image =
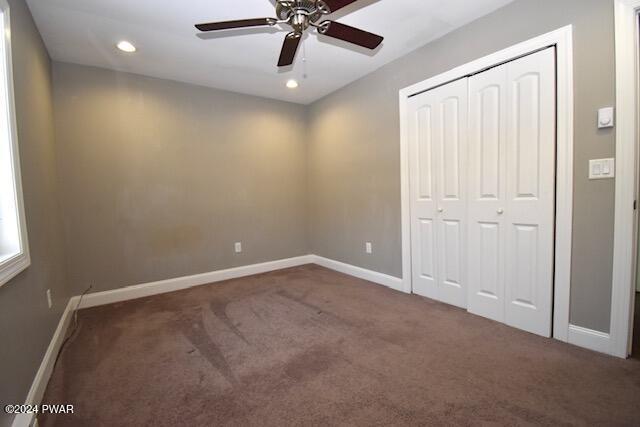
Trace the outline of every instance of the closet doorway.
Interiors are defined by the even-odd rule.
[[[403,290],[438,300],[532,333],[603,351],[604,343],[598,334],[569,323],[573,203],[573,89],[572,28],[568,26],[521,43],[400,90],[401,149]]]
[[[556,92],[555,71],[555,47],[543,50],[413,96],[408,101],[410,164],[412,267],[413,293],[465,308],[471,312],[537,334],[550,337],[552,332],[554,241]]]

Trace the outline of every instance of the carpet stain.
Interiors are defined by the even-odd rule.
[[[531,408],[512,402],[503,401],[498,403],[498,406],[506,411],[518,419],[520,423],[525,423],[533,425],[562,426],[569,426],[573,423],[563,422],[559,422],[549,417],[540,410]]]
[[[325,310],[320,307],[309,302],[305,300],[306,295],[301,296],[297,296],[285,290],[279,290],[275,293],[279,296],[291,302],[293,302],[307,309],[313,317],[320,317],[325,316],[330,319],[349,326],[350,322],[332,313]]]
[[[329,370],[332,364],[336,362],[338,358],[325,348],[315,348],[295,356],[286,364],[284,371],[290,378],[300,382],[307,381]]]
[[[238,385],[238,381],[231,368],[224,354],[220,348],[209,335],[206,330],[204,321],[201,313],[186,316],[180,322],[179,327],[182,333],[204,358],[234,387]]]
[[[210,308],[213,314],[220,320],[239,338],[244,342],[249,345],[250,345],[249,341],[245,337],[238,328],[236,324],[228,317],[227,311],[228,301],[220,300],[216,299],[210,303]]]

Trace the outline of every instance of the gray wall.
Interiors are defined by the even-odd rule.
[[[64,220],[69,276],[77,293],[92,284],[97,291],[307,254],[306,223],[306,145],[304,135],[307,115],[303,106],[168,81],[77,65],[54,63],[54,101],[56,116],[56,139]],[[234,254],[233,243],[243,241],[243,254]]]
[[[391,275],[401,276],[401,243],[398,91],[405,87],[517,43],[569,24],[574,24],[575,86],[575,170],[571,313],[571,323],[602,331],[609,331],[613,245],[614,180],[588,181],[588,159],[614,156],[614,132],[597,130],[595,115],[598,107],[614,105],[614,45],[612,0],[519,0],[392,63],[313,104],[309,112],[310,123],[309,172],[310,213],[309,232],[312,251],[317,254]],[[365,255],[364,241],[373,241],[374,255]]]
[[[19,145],[22,171],[26,214],[32,263],[30,267],[0,288],[0,386],[0,403],[23,403],[70,294],[65,278],[62,233],[58,205],[51,88],[50,60],[26,6],[23,0],[9,0],[11,10],[12,44]],[[54,304],[51,310],[47,307],[45,289],[52,289]],[[9,426],[12,418],[0,410],[0,426]]]

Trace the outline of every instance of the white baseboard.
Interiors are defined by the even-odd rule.
[[[78,301],[78,297],[72,297],[69,301],[62,315],[41,363],[26,399],[25,404],[30,405],[40,404],[53,371],[54,365],[59,352],[66,336],[68,328],[71,323],[74,311]],[[38,424],[34,414],[20,414],[15,416],[11,427],[27,427]]]
[[[311,255],[306,255],[293,258],[273,261],[194,275],[135,285],[107,291],[88,294],[83,297],[80,308],[86,308],[103,305],[186,289],[197,286],[278,270],[313,263]]]
[[[113,290],[88,294],[82,298],[80,308],[87,308],[181,290],[197,286],[293,267],[313,263],[337,271],[392,288],[396,290],[402,291],[402,279],[358,267],[315,255],[306,255],[297,257],[205,273],[130,286]]]
[[[311,255],[313,263],[329,269],[353,276],[359,278],[372,282],[383,285],[395,290],[403,292],[403,280],[399,278],[355,266],[330,259],[315,255]]]
[[[573,325],[569,325],[568,339],[568,343],[602,353],[611,354],[611,350],[610,335],[606,333],[601,332]]]

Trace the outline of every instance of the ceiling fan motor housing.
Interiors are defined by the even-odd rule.
[[[319,20],[325,11],[324,3],[316,0],[279,0],[276,5],[276,16],[282,20],[287,20],[297,34],[301,34],[309,27],[310,23],[314,23]]]

